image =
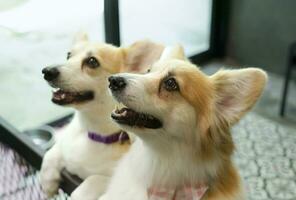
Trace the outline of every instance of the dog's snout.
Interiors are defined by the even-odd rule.
[[[109,82],[109,88],[113,91],[119,91],[124,89],[126,85],[126,80],[122,77],[115,76],[111,76],[108,78]]]
[[[59,73],[59,71],[57,67],[47,67],[43,69],[42,72],[44,75],[44,79],[48,81],[52,81],[58,77]]]

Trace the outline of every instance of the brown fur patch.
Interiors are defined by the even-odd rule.
[[[184,98],[195,108],[198,120],[200,128],[205,131],[209,128],[212,110],[212,106],[211,104],[213,96],[213,88],[210,82],[207,77],[200,72],[197,68],[195,69],[189,68],[187,69],[183,68],[179,71],[175,70],[176,76],[178,81],[181,86],[181,93]]]
[[[145,72],[149,69],[151,65],[159,59],[164,49],[164,46],[160,44],[152,42],[148,40],[143,40],[136,42],[127,48],[123,50],[124,52],[125,60],[124,64],[121,69],[121,71],[125,71],[134,72],[132,71],[141,72]]]
[[[116,73],[120,72],[121,68],[123,68],[124,62],[124,57],[123,52],[121,48],[114,47],[111,45],[106,45],[106,46],[100,49],[97,54],[99,58],[99,61],[101,65],[101,67],[108,71],[110,73]]]
[[[229,165],[225,164],[224,168],[219,171],[212,184],[210,184],[210,188],[207,194],[204,198],[206,200],[235,200],[233,199],[237,200],[237,196],[242,192],[241,189],[241,185],[240,178],[236,170],[231,163],[231,161],[230,160],[228,164]]]
[[[214,102],[215,90],[214,86],[208,77],[196,68],[191,67],[187,68],[178,69],[175,71],[177,79],[181,86],[181,95],[195,108],[196,116],[196,121],[197,137],[200,138],[200,149],[198,149],[199,156],[205,161],[209,161],[213,159],[218,156],[227,158],[231,154],[233,149],[233,145],[231,137],[229,133],[229,127],[223,124],[219,124],[219,126],[214,126],[217,125],[213,123],[214,115]],[[228,154],[225,155],[220,155],[224,152]]]

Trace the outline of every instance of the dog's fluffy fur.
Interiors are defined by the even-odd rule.
[[[113,96],[128,108],[141,113],[146,113],[153,116],[162,122],[162,128],[152,129],[135,126],[125,125],[118,121],[122,128],[136,134],[138,138],[119,163],[107,191],[99,200],[148,200],[147,191],[149,187],[164,186],[170,188],[176,188],[186,184],[205,184],[209,187],[202,200],[240,200],[244,199],[241,181],[237,171],[231,159],[234,149],[234,145],[230,131],[231,127],[253,106],[261,94],[268,78],[265,72],[256,68],[249,68],[237,70],[222,70],[211,76],[204,75],[195,65],[183,60],[184,55],[180,49],[158,62],[151,68],[151,72],[143,75],[124,73],[112,77],[122,77],[126,83],[126,87],[119,92],[113,91]],[[172,77],[178,84],[178,89],[167,89],[164,80]]]
[[[57,67],[59,74],[58,78],[49,82],[53,87],[62,89],[68,91],[90,91],[94,94],[94,98],[86,102],[74,102],[66,105],[76,108],[76,111],[73,120],[67,126],[57,133],[57,140],[53,147],[45,154],[41,169],[40,176],[42,187],[49,197],[54,195],[57,191],[61,175],[61,171],[64,167],[71,173],[77,175],[81,178],[86,180],[72,194],[72,199],[97,199],[102,191],[103,191],[112,172],[113,167],[122,154],[129,148],[129,144],[123,144],[116,143],[108,145],[90,140],[87,135],[88,131],[96,132],[104,135],[113,134],[121,129],[110,120],[110,113],[114,108],[114,101],[108,91],[108,75],[122,71],[132,71],[141,72],[146,71],[146,66],[150,66],[154,61],[158,60],[163,49],[162,45],[145,40],[137,42],[130,46],[125,48],[119,48],[103,43],[90,43],[86,34],[81,33],[76,36],[70,57],[66,63]],[[84,60],[91,56],[95,57],[99,63],[99,67],[94,69],[84,65]]]

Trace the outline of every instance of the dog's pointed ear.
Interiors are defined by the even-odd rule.
[[[146,72],[149,67],[155,62],[158,61],[163,51],[164,47],[164,45],[153,42],[149,40],[142,40],[136,42],[129,46],[123,49],[124,51],[125,56],[124,69],[121,70],[124,71]]]
[[[184,53],[184,48],[180,45],[179,44],[171,47],[166,47],[163,52],[160,59],[161,61],[164,60],[173,59],[186,60],[185,51]]]
[[[77,45],[76,44],[81,42],[85,42],[89,41],[89,38],[87,33],[82,31],[80,31],[76,33],[73,40],[73,45]]]
[[[221,120],[221,118],[231,125],[235,124],[245,113],[251,109],[261,95],[267,81],[267,74],[263,70],[256,68],[245,68],[247,69],[233,70],[222,70],[211,76],[211,78],[213,81],[215,89],[215,102],[216,114]]]

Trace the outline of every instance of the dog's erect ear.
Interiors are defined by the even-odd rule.
[[[125,56],[125,60],[124,69],[121,70],[124,71],[146,72],[149,67],[155,62],[158,61],[161,55],[164,48],[165,47],[161,44],[155,43],[151,41],[147,40],[142,40],[136,42],[130,46],[124,49]]]
[[[216,93],[215,97],[216,115],[221,118],[222,117],[228,123],[231,125],[235,124],[245,113],[251,109],[257,100],[260,96],[265,86],[267,79],[267,74],[262,70],[255,68],[245,68],[247,69],[233,70],[222,70],[211,76],[214,84]]]
[[[76,33],[74,37],[73,44],[74,45],[75,45],[80,42],[85,42],[89,41],[89,38],[86,32],[80,31]]]
[[[185,51],[184,53],[184,48],[180,45],[176,45],[171,47],[166,47],[163,52],[161,56],[160,60],[177,59],[182,60],[186,60]]]
[[[121,48],[116,47],[112,45],[106,44],[102,46],[99,52],[100,59],[100,63],[102,66],[104,68],[111,73],[118,73],[123,70],[122,69],[124,64],[124,53]]]

